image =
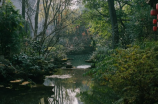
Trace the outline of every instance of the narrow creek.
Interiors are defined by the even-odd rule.
[[[73,66],[74,64],[75,69],[58,69],[58,72],[53,75],[47,76],[45,78],[43,82],[43,84],[36,84],[33,88],[29,89],[17,90],[17,91],[9,89],[4,88],[0,86],[0,104],[83,104],[80,99],[81,98],[77,97],[78,94],[83,91],[87,91],[89,89],[90,83],[90,78],[86,76],[87,77],[83,76],[83,72],[84,73],[90,69],[85,69],[91,66],[89,65],[91,64],[84,63],[84,60],[87,58],[84,56],[81,55],[77,56],[69,56],[74,58],[74,60],[72,62]]]

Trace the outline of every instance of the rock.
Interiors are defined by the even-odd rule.
[[[16,80],[10,81],[11,85],[11,88],[14,89],[19,89],[19,84],[21,84],[23,80],[24,79],[20,79]]]

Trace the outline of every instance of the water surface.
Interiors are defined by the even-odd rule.
[[[15,89],[6,88],[7,86],[0,85],[0,104],[83,104],[80,99],[80,98],[76,96],[81,92],[89,90],[90,80],[92,80],[88,77],[84,77],[83,74],[84,73],[90,69],[85,69],[91,66],[90,65],[90,64],[85,63],[85,60],[87,60],[89,56],[90,55],[75,55],[77,56],[72,55],[74,56],[69,56],[69,58],[75,58],[73,59],[75,60],[71,61],[74,66],[79,69],[57,69],[59,71],[53,75],[48,76],[47,75],[43,81],[43,84],[36,84],[30,89],[22,88],[18,88],[18,87]]]
[[[90,63],[86,63],[85,60],[88,60],[90,58],[90,54],[85,54],[81,55],[68,55],[68,58],[72,59],[74,59],[69,61],[71,62],[73,66],[78,67],[76,66],[80,66],[83,65],[81,66],[86,65],[92,65]]]
[[[43,82],[43,84],[38,84],[34,85],[34,87],[30,89],[18,89],[18,88],[15,90],[7,88],[9,89],[7,89],[2,86],[0,88],[0,104],[41,104],[83,104],[83,102],[81,102],[79,97],[75,96],[78,94],[83,91],[87,91],[89,89],[90,79],[89,77],[83,77],[83,73],[84,73],[88,70],[86,69],[80,69],[76,70],[72,69],[68,69],[64,70],[65,69],[59,69],[57,74],[55,75],[46,76]]]
[[[48,98],[50,103],[65,104],[82,104],[84,103],[80,101],[80,97],[79,99],[76,95],[83,91],[85,91],[89,89],[90,78],[86,77],[82,77],[84,76],[82,74],[86,71],[88,70],[81,69],[83,70],[79,69],[81,70],[59,70],[61,71],[58,75],[46,76],[46,78],[44,82],[44,85],[47,86],[54,86],[56,87],[52,90],[55,92],[54,96]]]

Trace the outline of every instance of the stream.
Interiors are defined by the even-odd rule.
[[[82,91],[85,91],[89,89],[90,80],[91,79],[87,77],[83,77],[83,73],[88,70],[86,70],[82,69],[84,70],[78,69],[80,70],[75,69],[77,70],[60,70],[60,73],[58,75],[46,76],[46,79],[44,81],[44,85],[47,86],[56,86],[53,89],[53,91],[56,93],[50,97],[48,97],[48,100],[50,104],[82,104],[84,103],[80,101],[80,100],[76,95]]]
[[[75,68],[76,69],[58,69],[57,73],[53,74],[55,75],[45,76],[43,83],[44,84],[35,84],[35,86],[30,89],[17,90],[17,91],[11,89],[7,89],[0,86],[0,104],[83,104],[83,103],[77,95],[81,92],[83,91],[87,91],[89,88],[91,80],[88,76],[83,76],[84,73],[90,69],[85,69],[91,66],[90,65],[90,64],[85,63],[84,60],[85,60],[89,57],[88,56],[86,57],[83,55],[76,55],[74,56],[69,56],[69,58],[73,57],[73,61],[71,62]]]

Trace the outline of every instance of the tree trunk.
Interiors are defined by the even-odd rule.
[[[119,36],[118,27],[117,20],[116,11],[114,5],[114,0],[108,0],[108,4],[111,21],[112,29],[112,45],[113,49],[117,47],[119,42]]]
[[[22,0],[22,15],[25,20],[25,0]]]
[[[2,6],[5,5],[5,0],[2,1]]]
[[[40,0],[38,0],[37,3],[37,5],[35,17],[35,30],[34,37],[38,36],[37,35],[38,27],[38,18],[39,10],[39,6]]]

